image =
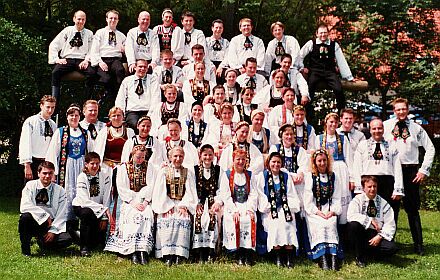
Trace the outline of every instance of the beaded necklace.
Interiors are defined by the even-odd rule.
[[[303,139],[302,146],[305,150],[309,149],[307,148],[308,142],[308,134],[307,127],[305,123],[301,124],[303,125],[299,125],[303,128],[303,133],[302,137]],[[293,125],[293,134],[295,137],[295,142],[298,143],[297,138],[297,125]]]
[[[271,215],[273,219],[278,218],[278,215],[276,201],[276,193],[274,184],[273,173],[270,171],[268,171],[267,176],[267,180],[269,196],[269,201],[271,208]],[[284,173],[280,171],[279,175],[280,185],[280,189],[279,191],[281,196],[282,204],[282,208],[284,212],[286,222],[288,222],[292,221],[292,216],[290,210],[288,206],[287,197],[287,192],[284,180]]]
[[[312,189],[314,198],[316,199],[316,204],[319,210],[323,210],[321,209],[322,205],[324,205],[328,202],[329,206],[329,210],[330,212],[330,207],[332,203],[332,196],[334,192],[334,173],[327,173],[328,182],[328,186],[323,186],[321,181],[320,179],[320,175],[312,175],[313,181],[314,184]]]
[[[188,131],[188,141],[194,144],[196,148],[200,147],[202,143],[203,138],[207,124],[202,120],[200,120],[199,125],[199,133],[196,138],[196,136],[194,132],[194,126],[195,126],[193,118],[191,118],[190,122],[189,120]]]

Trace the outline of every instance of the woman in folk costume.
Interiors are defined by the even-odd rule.
[[[231,103],[225,102],[220,107],[219,116],[220,114],[220,121],[212,118],[210,122],[209,129],[207,132],[207,143],[211,144],[214,148],[216,157],[220,158],[221,155],[224,148],[231,143],[235,135],[236,127],[236,123],[233,122],[234,112],[234,108]]]
[[[251,124],[251,117],[252,111],[258,108],[258,105],[253,102],[253,97],[254,99],[255,93],[254,88],[250,87],[244,87],[241,92],[240,94],[241,96],[241,100],[235,104],[235,108],[237,109],[238,117],[238,121],[245,121],[250,124]]]
[[[298,240],[299,244],[298,250],[301,254],[305,252],[305,245],[307,237],[307,231],[304,219],[305,214],[303,201],[304,193],[304,172],[306,171],[308,164],[308,156],[306,150],[296,144],[294,139],[294,127],[290,124],[283,124],[279,130],[279,136],[281,140],[281,144],[272,145],[270,149],[270,153],[275,152],[279,152],[283,160],[283,165],[282,167],[283,171],[289,173],[292,177],[293,182],[300,202],[300,212],[295,214]]]
[[[131,160],[122,164],[117,167],[117,186],[119,195],[122,202],[119,218],[116,229],[108,238],[105,250],[115,252],[124,255],[130,255],[133,263],[143,265],[147,263],[148,255],[154,247],[154,238],[153,234],[154,224],[154,216],[151,207],[155,171],[153,166],[149,165],[145,159],[146,155],[146,150],[145,145],[140,144],[133,147]]]
[[[283,92],[282,96],[284,103],[273,108],[270,112],[268,118],[268,125],[272,133],[278,133],[280,127],[284,124],[293,124],[293,111],[295,96],[293,89],[288,88]]]
[[[81,256],[90,256],[90,250],[99,245],[104,245],[108,223],[109,219],[112,223],[112,217],[109,210],[111,189],[111,175],[100,170],[100,158],[98,154],[94,152],[90,152],[85,157],[85,166],[82,173],[77,177],[77,194],[72,203],[74,212],[81,221],[80,230],[80,252]]]
[[[219,189],[220,166],[213,164],[214,156],[214,148],[208,144],[204,144],[200,149],[200,164],[194,167],[195,173],[198,201],[195,218],[194,219],[194,229],[193,248],[197,251],[200,264],[206,261],[211,262],[215,259],[215,249],[218,241],[219,223],[219,213],[222,203],[218,195]]]
[[[181,131],[182,138],[192,143],[196,148],[200,148],[203,143],[205,143],[207,138],[208,122],[203,119],[203,106],[201,102],[195,102],[191,105],[191,118],[185,122],[182,128],[182,133]]]
[[[183,84],[182,89],[184,100],[188,107],[196,101],[202,103],[205,97],[211,95],[211,92],[215,84],[205,79],[205,64],[202,62],[195,62],[194,65],[194,70],[195,76],[193,79],[185,80]]]
[[[268,128],[264,127],[263,126],[265,118],[265,113],[261,110],[257,109],[252,111],[251,118],[251,124],[248,137],[248,142],[254,144],[259,150],[263,155],[267,155],[272,144],[273,144],[277,141],[276,136],[273,135]]]
[[[239,102],[240,98],[241,87],[239,83],[236,80],[238,76],[237,70],[230,68],[225,71],[225,78],[226,82],[224,85],[226,96],[226,101],[234,105]]]
[[[170,165],[163,168],[158,172],[153,194],[154,199],[152,204],[153,210],[157,215],[157,223],[155,252],[156,258],[163,258],[167,265],[176,264],[180,264],[183,258],[188,258],[191,244],[192,227],[191,216],[195,214],[197,203],[198,201],[195,184],[196,182],[192,168],[186,168],[182,165],[185,153],[181,146],[176,146],[169,151]]]
[[[225,89],[223,85],[216,85],[213,89],[212,95],[205,97],[203,103],[204,109],[203,107],[204,114],[203,119],[208,123],[222,120],[221,119],[220,110],[223,103],[227,102],[226,100]],[[238,112],[234,106],[234,115],[233,122],[237,122],[238,118]]]
[[[319,264],[322,269],[326,270],[330,269],[337,270],[338,257],[342,257],[342,253],[339,246],[339,240],[337,226],[337,216],[341,214],[340,194],[342,187],[341,182],[337,176],[332,170],[332,157],[327,150],[319,149],[314,152],[311,159],[311,172],[306,172],[305,177],[304,206],[306,211],[306,220],[308,231],[310,247],[308,251],[308,257],[313,260],[319,260]]]
[[[285,266],[289,268],[293,267],[293,263],[294,247],[298,249],[297,233],[295,218],[295,213],[299,211],[299,201],[291,176],[286,172],[281,171],[283,160],[281,154],[277,152],[272,152],[266,160],[266,169],[258,177],[258,183],[259,199],[258,208],[261,213],[262,222],[264,230],[267,234],[267,251],[271,251],[275,252],[275,262],[278,267]]]
[[[309,124],[306,123],[305,119],[306,115],[306,111],[304,106],[300,105],[295,105],[293,109],[293,116],[294,122],[292,123],[294,132],[293,134],[294,136],[296,145],[303,147],[306,151],[313,150],[315,146],[316,140],[316,136],[314,128]]]
[[[354,190],[354,179],[351,174],[351,169],[347,167],[353,166],[350,160],[352,158],[350,154],[351,152],[350,144],[343,134],[339,134],[336,130],[339,124],[339,116],[335,113],[330,113],[325,117],[324,124],[324,133],[316,137],[315,148],[328,150],[330,155],[333,156],[333,171],[338,179],[341,183],[342,188],[340,193],[341,197],[340,199],[342,210],[338,223],[344,226],[347,222],[347,214],[348,206],[352,198],[352,190]],[[339,231],[344,232],[342,228]]]
[[[122,153],[124,145],[128,139],[130,139],[135,136],[134,131],[124,124],[124,113],[122,109],[118,107],[112,107],[109,111],[108,115],[110,120],[104,128],[100,130],[96,139],[95,144],[94,151],[100,155],[101,159],[101,166],[103,171],[113,175],[112,184],[112,201],[110,206],[110,210],[112,214],[114,223],[110,225],[110,231],[114,231],[119,214],[119,206],[121,202],[118,198],[118,191],[115,185],[114,173],[115,169],[121,162]]]
[[[233,153],[235,150],[242,149],[246,152],[246,164],[245,169],[252,171],[256,175],[262,172],[264,168],[264,159],[262,154],[254,144],[248,142],[249,128],[249,123],[242,121],[237,124],[236,129],[236,134],[233,140],[223,151],[218,163],[223,171],[227,170],[231,168],[233,164]]]
[[[222,172],[220,184],[220,197],[224,204],[223,223],[223,244],[227,250],[236,251],[239,265],[252,265],[252,254],[256,247],[256,216],[255,212],[257,208],[258,198],[258,192],[256,188],[256,176],[250,171],[246,170],[247,156],[247,151],[240,149],[236,149],[233,153],[233,164],[232,168]]]
[[[260,106],[267,114],[274,108],[279,105],[284,105],[283,96],[283,92],[288,88],[285,86],[287,77],[284,71],[277,69],[272,73],[271,77],[274,81],[273,85],[268,85],[263,88],[256,96],[254,102],[260,105]]]
[[[78,175],[82,172],[84,165],[84,156],[93,148],[89,138],[89,134],[86,130],[82,129],[79,125],[80,114],[81,110],[79,106],[75,104],[71,104],[66,112],[68,125],[59,128],[55,131],[47,151],[46,160],[53,163],[55,167],[56,182],[66,190],[67,201],[66,205],[67,213],[67,224],[66,222],[67,231],[71,234],[75,241],[79,241],[77,230],[79,225],[77,218],[73,211],[72,202],[76,195],[77,191],[77,181]]]

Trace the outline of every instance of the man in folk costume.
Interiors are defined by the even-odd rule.
[[[94,152],[90,152],[85,157],[85,167],[82,173],[78,176],[77,183],[77,194],[72,203],[74,212],[80,220],[80,256],[87,257],[91,255],[90,250],[99,245],[104,245],[108,222],[113,219],[109,211],[111,188],[111,174],[100,170],[100,158],[98,154]]]
[[[148,66],[148,61],[139,58],[136,62],[135,74],[127,77],[123,80],[118,92],[115,102],[115,107],[123,108],[127,125],[137,133],[137,122],[141,116],[147,115],[153,104],[160,103],[159,89],[152,83],[152,75],[147,74]]]
[[[37,114],[27,118],[23,124],[19,144],[19,160],[20,164],[24,165],[24,172],[25,180],[30,180],[38,178],[38,173],[37,171],[39,164],[43,162],[54,132],[56,129],[56,124],[51,118],[51,117],[55,110],[56,100],[53,96],[45,95],[40,100],[40,112]]]
[[[361,141],[366,139],[365,134],[360,131],[356,129],[353,125],[356,117],[354,110],[350,108],[345,108],[341,110],[340,117],[341,125],[338,129],[337,127],[337,132],[344,135],[348,142],[349,141],[351,149],[351,154],[353,157],[358,145]]]
[[[106,13],[107,26],[101,29],[97,30],[94,36],[91,52],[91,62],[93,66],[97,66],[97,74],[99,78],[98,82],[102,83],[111,98],[115,98],[121,83],[125,76],[125,70],[122,63],[122,59],[126,38],[124,34],[116,29],[119,21],[119,12],[115,10],[111,10]]]
[[[418,124],[413,121],[408,119],[409,107],[408,101],[402,98],[398,98],[393,101],[393,111],[397,118],[388,120],[384,122],[384,136],[386,140],[396,145],[398,150],[402,168],[404,191],[403,204],[408,217],[409,224],[414,244],[414,249],[417,254],[424,255],[422,230],[419,212],[420,204],[420,183],[430,174],[430,170],[435,156],[435,148],[426,131]],[[421,166],[419,166],[419,147],[423,147],[426,152]]]
[[[75,25],[64,28],[50,44],[48,53],[49,57],[49,64],[56,64],[52,72],[52,96],[56,98],[59,104],[61,80],[62,76],[74,71],[78,71],[84,74],[87,78],[86,87],[87,91],[91,90],[96,79],[95,78],[96,72],[91,64],[91,56],[90,51],[92,46],[93,32],[83,27],[85,26],[86,20],[86,15],[83,11],[79,10],[74,13],[73,21]]]
[[[229,40],[222,37],[223,32],[224,28],[224,23],[221,19],[217,19],[212,22],[211,31],[212,29],[212,36],[206,38],[206,48],[207,58],[214,64],[216,68],[217,84],[223,84],[224,82],[223,72],[228,65],[227,60],[227,53],[229,46]]]
[[[370,130],[372,137],[367,140],[361,141],[357,147],[354,157],[353,165],[356,190],[355,188],[355,193],[362,193],[363,189],[361,183],[361,177],[368,175],[372,175],[376,177],[377,183],[377,193],[390,204],[393,209],[395,221],[397,222],[401,199],[404,195],[404,189],[402,175],[402,169],[400,161],[399,153],[395,144],[391,143],[383,138],[384,130],[382,119],[373,119],[370,123]]]
[[[157,35],[149,28],[150,24],[150,15],[147,11],[143,11],[139,13],[138,20],[138,26],[133,28],[128,31],[127,36],[125,51],[127,57],[127,61],[130,73],[135,72],[136,66],[136,61],[139,59],[143,59],[147,61],[150,67],[154,69],[159,63],[160,57],[159,58],[160,50],[159,41]]]
[[[320,82],[324,81],[333,91],[336,98],[337,107],[340,112],[345,106],[345,97],[343,93],[342,86],[339,76],[339,72],[344,80],[354,81],[353,76],[339,44],[333,41],[328,38],[328,28],[326,24],[320,23],[318,26],[316,34],[316,39],[308,41],[301,49],[296,61],[295,64],[299,71],[303,72],[308,75],[309,92],[311,101],[313,101],[316,89]],[[308,54],[310,58],[309,68],[305,68],[304,63],[304,59]]]
[[[214,84],[215,86],[216,78],[216,72],[215,65],[205,57],[205,47],[200,44],[195,44],[191,49],[192,62],[188,62],[182,69],[186,80],[194,79],[195,75],[195,63],[203,63],[205,66],[205,72],[204,79]]]
[[[95,100],[88,100],[84,103],[83,108],[83,112],[84,116],[83,120],[79,123],[82,128],[88,130],[90,134],[90,142],[92,142],[94,148],[95,141],[100,130],[104,128],[105,127],[105,123],[101,121],[98,120],[99,110],[99,105],[97,101]]]
[[[253,25],[252,24],[252,20],[248,18],[242,18],[239,23],[239,27],[241,34],[234,37],[231,40],[228,51],[227,58],[230,68],[238,70],[242,73],[246,72],[244,66],[247,59],[251,57],[255,58],[257,63],[256,68],[261,71],[264,71],[265,63],[265,51],[264,42],[259,38],[253,35],[252,34]]]
[[[268,83],[266,79],[263,75],[257,73],[257,60],[253,57],[251,57],[247,59],[246,58],[244,66],[245,71],[239,76],[237,78],[237,82],[242,88],[245,87],[250,87],[254,89],[257,95],[266,85],[267,87]]]
[[[184,66],[188,65],[192,59],[191,59],[193,52],[193,47],[196,45],[202,45],[205,54],[207,52],[206,41],[205,36],[202,30],[196,29],[194,28],[195,20],[195,14],[189,11],[184,11],[181,17],[181,22],[183,27],[182,30],[184,37],[184,54],[181,61],[181,65]],[[206,60],[208,62],[210,61]]]
[[[383,258],[391,257],[398,250],[393,238],[396,231],[396,224],[394,220],[394,215],[392,207],[381,196],[377,194],[378,188],[376,177],[367,175],[362,178],[362,187],[364,192],[356,196],[350,203],[347,216],[349,222],[347,229],[349,238],[354,246],[356,258],[355,262],[358,267],[366,267],[366,256],[370,253],[378,257]]]
[[[191,216],[195,214],[198,199],[195,185],[196,181],[194,176],[193,167],[187,169],[182,165],[185,155],[184,148],[177,146],[170,150],[169,157],[170,165],[163,168],[158,172],[153,193],[152,209],[157,215],[157,226],[156,235],[155,254],[157,258],[163,258],[167,265],[176,264],[180,264],[184,258],[188,259],[192,232],[192,227]]]
[[[66,247],[71,244],[70,237],[66,232],[66,192],[61,186],[52,182],[55,168],[53,164],[44,160],[38,167],[38,175],[39,179],[29,181],[23,189],[20,205],[20,217],[18,227],[21,244],[21,251],[24,256],[31,256],[31,240],[33,236],[37,236],[37,242],[41,249],[48,248]]]
[[[156,67],[153,71],[152,77],[152,81],[155,85],[154,88],[159,87],[161,92],[161,102],[165,102],[166,100],[164,93],[165,87],[168,83],[174,85],[179,93],[178,97],[178,101],[183,102],[183,96],[181,92],[182,86],[183,86],[184,76],[182,69],[179,67],[174,65],[173,52],[169,50],[163,50],[160,55],[161,59],[161,64]]]

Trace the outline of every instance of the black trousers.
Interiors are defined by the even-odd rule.
[[[125,69],[122,63],[122,58],[102,58],[103,62],[107,63],[108,71],[104,71],[98,66],[96,67],[97,71],[98,78],[98,82],[102,83],[109,94],[113,98],[115,98],[123,79],[125,78]]]
[[[378,181],[378,190],[377,194],[381,196],[383,198],[389,203],[392,208],[394,212],[394,219],[397,225],[397,223],[398,217],[400,209],[400,200],[394,200],[391,198],[393,194],[394,188],[394,177],[390,175],[375,175]]]
[[[61,78],[65,75],[71,72],[76,71],[80,72],[85,75],[87,79],[86,83],[87,87],[92,87],[95,81],[96,76],[96,72],[94,68],[90,66],[90,62],[86,69],[79,69],[79,64],[84,60],[82,59],[72,59],[66,58],[67,64],[56,64],[52,72],[52,86],[59,87],[60,87],[61,82]]]
[[[390,241],[382,239],[378,246],[369,246],[369,240],[378,234],[374,229],[365,229],[360,223],[356,222],[349,222],[347,225],[348,238],[350,242],[352,247],[354,248],[356,257],[360,258],[364,258],[367,254],[376,256],[383,257],[391,256],[397,252],[397,247],[394,241]]]
[[[342,86],[341,82],[337,73],[333,71],[325,70],[320,70],[310,69],[309,80],[308,78],[309,93],[311,101],[313,101],[317,86],[321,82],[325,82],[328,86],[333,92],[336,98],[337,106],[339,112],[346,106],[345,101],[345,97],[343,93]]]
[[[83,207],[77,206],[73,206],[74,213],[80,220],[80,247],[87,247],[90,249],[96,247],[97,245],[104,244],[105,240],[105,231],[99,231],[99,224],[102,219],[98,219],[90,208]]]
[[[420,184],[412,182],[414,179],[418,171],[418,165],[402,165],[403,181],[404,186],[404,190],[403,205],[408,217],[408,220],[414,244],[417,245],[422,245],[423,243],[422,229],[419,211],[421,203],[420,196]]]
[[[134,130],[136,135],[138,134],[137,123],[140,118],[148,114],[148,110],[144,110],[146,111],[130,111],[126,112],[126,117],[125,117],[127,125]]]
[[[37,242],[40,248],[49,249],[65,248],[71,244],[71,240],[70,235],[66,233],[56,234],[53,242],[49,243],[44,243],[44,237],[50,228],[47,221],[40,225],[37,222],[30,213],[24,213],[20,215],[18,229],[20,237],[22,252],[24,252],[29,249],[30,251],[30,245],[32,237],[37,237]]]

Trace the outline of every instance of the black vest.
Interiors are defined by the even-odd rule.
[[[313,40],[313,48],[310,54],[310,69],[317,71],[324,71],[328,70],[334,72],[336,67],[335,50],[335,42],[330,40],[330,46],[324,43],[316,44],[316,40]]]

